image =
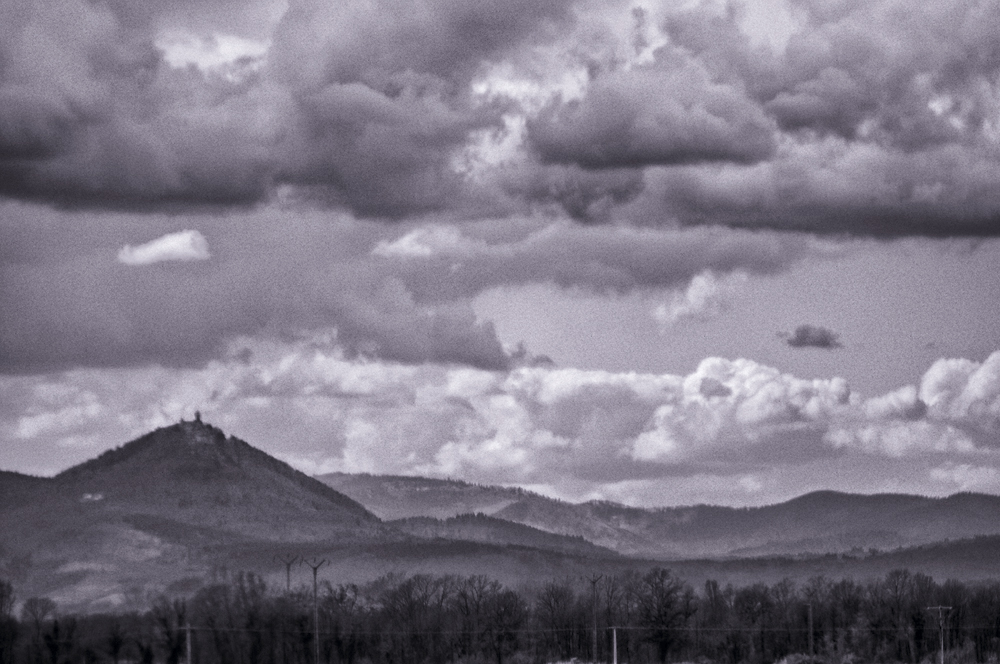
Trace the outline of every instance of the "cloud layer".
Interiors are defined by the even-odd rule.
[[[777,274],[817,250],[805,237],[768,234],[646,230],[600,226],[583,230],[545,217],[489,220],[465,224],[427,223],[397,227],[298,208],[272,208],[236,216],[163,216],[78,214],[51,211],[31,205],[7,204],[0,215],[0,271],[0,304],[6,314],[0,322],[0,372],[34,372],[77,366],[124,366],[153,363],[192,367],[218,355],[237,336],[290,337],[334,330],[340,345],[352,355],[393,361],[459,363],[489,369],[509,368],[522,361],[502,346],[490,321],[478,320],[471,307],[472,298],[493,287],[547,282],[600,294],[682,288],[702,271]],[[122,240],[157,238],[137,245]],[[212,238],[211,253],[205,235]]]
[[[257,2],[196,4],[180,1],[151,5],[125,0],[95,5],[81,0],[25,0],[0,7],[0,59],[0,195],[62,206],[127,209],[228,208],[282,198],[350,209],[358,215],[399,218],[439,211],[477,217],[557,209],[579,219],[650,225],[715,224],[875,235],[990,236],[1000,232],[998,95],[1000,12],[992,2],[957,0],[914,7],[899,0],[836,3],[802,0],[779,3],[786,37],[770,43],[740,5],[730,3],[614,2],[505,0],[486,9],[450,0],[425,0],[404,12],[392,3]]]
[[[37,467],[55,471],[67,454],[80,460],[113,443],[201,410],[204,416],[312,472],[335,470],[428,475],[533,486],[563,497],[605,497],[647,504],[699,500],[731,503],[773,501],[816,486],[858,491],[932,489],[942,493],[969,488],[996,491],[1000,470],[1000,351],[983,362],[945,358],[933,364],[918,384],[869,399],[853,392],[842,378],[804,380],[748,360],[707,359],[688,375],[617,373],[540,366],[497,372],[469,368],[365,362],[349,359],[329,339],[317,337],[292,344],[243,340],[230,346],[228,360],[214,361],[202,369],[75,371],[43,377],[7,377],[0,382],[7,406],[0,416],[5,435],[17,445],[31,447]],[[694,487],[698,477],[710,488],[699,494]]]

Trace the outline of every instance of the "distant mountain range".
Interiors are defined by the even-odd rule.
[[[826,491],[814,492],[780,504],[751,508],[700,506],[644,509],[607,502],[566,503],[519,489],[476,485],[452,480],[332,473],[317,478],[362,504],[383,519],[406,519],[416,517],[450,518],[462,513],[482,513],[497,519],[521,524],[554,534],[576,537],[626,555],[658,560],[779,556],[863,552],[873,549],[888,550],[985,535],[1000,535],[1000,496],[962,493],[941,499],[899,494],[857,495]]]
[[[50,596],[67,609],[99,610],[144,604],[152,593],[189,594],[222,568],[256,571],[274,584],[284,584],[285,569],[280,560],[294,556],[327,558],[322,577],[334,582],[361,582],[389,572],[485,574],[511,584],[666,564],[693,582],[709,578],[734,582],[815,576],[873,576],[898,566],[958,578],[985,578],[1000,572],[1000,497],[964,493],[941,499],[899,495],[862,496],[827,492],[813,493],[779,505],[741,509],[705,506],[643,510],[605,502],[570,504],[519,489],[422,478],[333,474],[313,478],[208,424],[184,421],[155,431],[48,479],[0,471],[0,577],[11,580],[19,597]],[[306,581],[305,571],[297,570],[296,582]]]

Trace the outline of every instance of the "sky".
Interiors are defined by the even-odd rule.
[[[611,500],[639,506],[769,504],[821,489],[944,496],[961,491],[1000,493],[1000,9],[993,1],[813,0],[341,0],[14,0],[0,4],[0,469],[49,476],[199,410],[203,419],[311,474],[339,471],[428,476],[524,487],[566,500]]]

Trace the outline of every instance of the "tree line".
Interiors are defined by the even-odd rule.
[[[536,664],[577,660],[611,662],[615,656],[623,664],[690,662],[741,664],[828,662],[936,662],[943,643],[947,664],[996,661],[1000,655],[1000,581],[969,584],[950,580],[939,584],[927,575],[898,570],[871,581],[815,577],[800,585],[788,580],[735,587],[708,581],[696,589],[663,567],[645,571],[563,578],[514,588],[485,576],[391,574],[365,584],[321,583],[314,597],[312,586],[269,588],[261,577],[249,572],[223,573],[188,598],[156,597],[145,610],[108,614],[63,613],[52,599],[32,597],[18,602],[11,583],[0,580],[0,662],[14,664],[182,664],[190,648],[193,664],[316,664],[317,649],[321,664]]]

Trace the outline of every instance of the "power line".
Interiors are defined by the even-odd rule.
[[[290,571],[293,564],[298,561],[299,557],[298,555],[287,556],[281,556],[275,555],[273,560],[282,562],[286,567],[286,591],[290,591]]]
[[[944,664],[944,632],[945,612],[950,612],[952,608],[951,606],[939,606],[927,607],[927,611],[937,611],[938,615],[940,648],[940,664]]]
[[[315,654],[315,664],[319,664],[319,654],[320,650],[319,641],[319,621],[317,576],[319,568],[328,563],[327,559],[318,559],[314,558],[310,560],[303,559],[302,563],[310,567],[313,573],[313,582],[314,628]]]

